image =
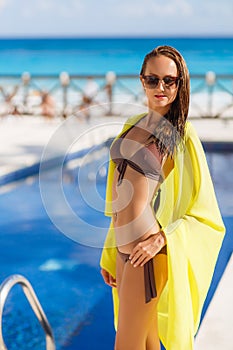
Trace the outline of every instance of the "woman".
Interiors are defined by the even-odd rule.
[[[191,124],[187,121],[189,102],[189,75],[184,59],[176,49],[168,46],[160,46],[146,55],[141,69],[140,78],[148,100],[148,112],[128,119],[121,133],[112,144],[110,151],[111,158],[109,166],[106,205],[106,214],[112,217],[111,223],[101,258],[101,272],[105,282],[113,287],[114,306],[116,334],[115,350],[159,350],[161,341],[167,350],[191,350],[200,319],[202,307],[209,287],[225,230],[217,204],[204,153],[199,140]]]

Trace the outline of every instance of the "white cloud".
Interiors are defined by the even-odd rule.
[[[190,1],[184,0],[170,0],[165,3],[164,1],[154,1],[152,0],[152,7],[153,11],[160,14],[161,15],[170,15],[168,16],[182,15],[180,16],[186,15],[190,16],[193,12],[193,9],[191,4]]]
[[[95,0],[4,0],[0,0],[0,35],[27,35],[28,32],[31,35],[78,35],[82,36],[89,35],[151,35],[175,35],[179,34],[183,35],[208,34],[233,34],[232,18],[233,8],[233,4],[232,0],[221,0],[221,2],[210,0],[109,0],[103,0],[99,3]]]
[[[225,4],[224,6],[224,1],[218,2],[214,2],[207,0],[204,2],[203,0],[203,16],[205,13],[205,16],[211,17],[213,16],[220,21],[224,22],[224,18],[225,20],[229,17],[230,17],[232,21],[233,11],[233,3],[231,0],[227,5]]]
[[[37,4],[38,9],[42,11],[43,12],[54,10],[54,1],[52,0],[40,0]]]
[[[143,18],[146,22],[147,18],[151,20],[151,17],[155,15],[154,20],[158,20],[161,21],[162,17],[166,15],[171,17],[176,15],[183,16],[191,16],[193,12],[193,7],[190,1],[184,0],[169,0],[165,2],[164,0],[144,0],[143,5],[141,0],[126,0],[128,1],[121,2],[114,10],[119,14],[125,17],[132,18]]]
[[[185,0],[178,0],[174,1],[177,2],[178,11],[180,10],[182,14],[190,16],[192,15],[194,11],[193,12],[193,8],[189,1]]]
[[[57,18],[69,18],[76,17],[78,14],[83,13],[85,6],[82,0],[69,0],[65,3],[61,0],[54,1],[56,0],[37,0],[33,2],[30,0],[21,0],[21,6],[19,9],[19,13],[24,17],[29,18],[35,18],[35,25],[37,21],[36,19],[39,18],[41,19],[45,17],[47,18],[51,18],[51,22],[56,21]],[[41,25],[45,25],[47,24],[40,21]],[[63,23],[61,20],[61,27]]]
[[[8,1],[6,0],[0,0],[0,11],[6,7],[8,3]]]
[[[50,13],[55,15],[56,17],[58,16],[71,17],[75,16],[84,12],[85,10],[86,5],[84,1],[80,0],[71,0],[64,2],[65,1],[44,0],[40,0],[37,5],[39,11],[42,12],[46,12],[50,11]]]

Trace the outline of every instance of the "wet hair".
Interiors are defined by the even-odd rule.
[[[173,154],[175,149],[177,145],[184,136],[186,122],[188,115],[190,95],[190,79],[188,69],[184,59],[182,55],[173,47],[164,45],[165,46],[159,46],[154,49],[145,56],[142,66],[140,74],[142,76],[144,75],[148,61],[152,58],[160,56],[165,56],[171,59],[175,62],[177,68],[179,80],[178,85],[177,95],[170,108],[167,114],[161,120],[161,124],[156,132],[157,144],[160,151],[163,154],[167,152]]]

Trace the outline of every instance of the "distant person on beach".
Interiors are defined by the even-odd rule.
[[[88,77],[85,85],[83,91],[82,101],[79,107],[79,111],[81,111],[86,121],[89,121],[91,116],[90,109],[89,107],[94,103],[99,90],[99,86],[98,85],[92,77]]]
[[[40,102],[41,113],[42,115],[48,118],[52,118],[55,117],[56,111],[55,106],[55,102],[52,96],[46,91],[43,91],[40,93],[41,97],[41,104]]]
[[[113,142],[110,148],[110,156],[106,194],[106,215],[111,216],[111,222],[102,253],[100,265],[104,281],[113,288],[114,309],[116,333],[115,350],[160,350],[160,340],[167,350],[193,350],[194,338],[199,326],[202,309],[211,281],[225,231],[215,195],[204,152],[199,139],[191,123],[187,122],[190,94],[190,78],[186,64],[182,56],[175,48],[168,46],[159,46],[145,56],[140,73],[140,79],[147,98],[148,109],[145,113],[131,117],[126,122],[121,132]]]
[[[7,115],[21,115],[22,113],[22,111],[20,111],[18,106],[15,104],[14,99],[14,98],[17,94],[19,89],[19,85],[15,85],[17,86],[14,86],[11,92],[6,92],[4,88],[1,85],[0,90],[0,91],[4,99],[4,102],[6,106],[6,111],[2,114]]]

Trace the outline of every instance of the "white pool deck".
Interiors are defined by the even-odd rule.
[[[16,117],[10,116],[0,120],[0,138],[1,142],[0,153],[0,177],[6,174],[39,162],[44,151],[51,156],[57,155],[61,151],[76,150],[96,144],[100,143],[110,137],[112,137],[118,133],[125,119],[117,117],[109,117],[93,118],[89,124],[72,119],[64,121],[59,119],[55,120],[48,120],[42,117],[33,117],[29,116],[21,117]],[[232,300],[233,290],[233,256],[232,256],[209,307],[195,341],[195,350],[217,350],[221,349],[228,350],[233,350],[233,304]],[[233,142],[233,120],[204,119],[192,121],[202,141],[214,141]],[[49,143],[50,147],[44,148]],[[233,169],[229,169],[233,173]]]
[[[233,273],[233,254],[230,260],[221,279],[220,283],[216,291],[209,307],[203,320],[198,334],[195,341],[195,350],[218,350],[222,349],[227,350],[233,350],[233,304],[232,300],[233,292],[233,283],[232,279]]]

